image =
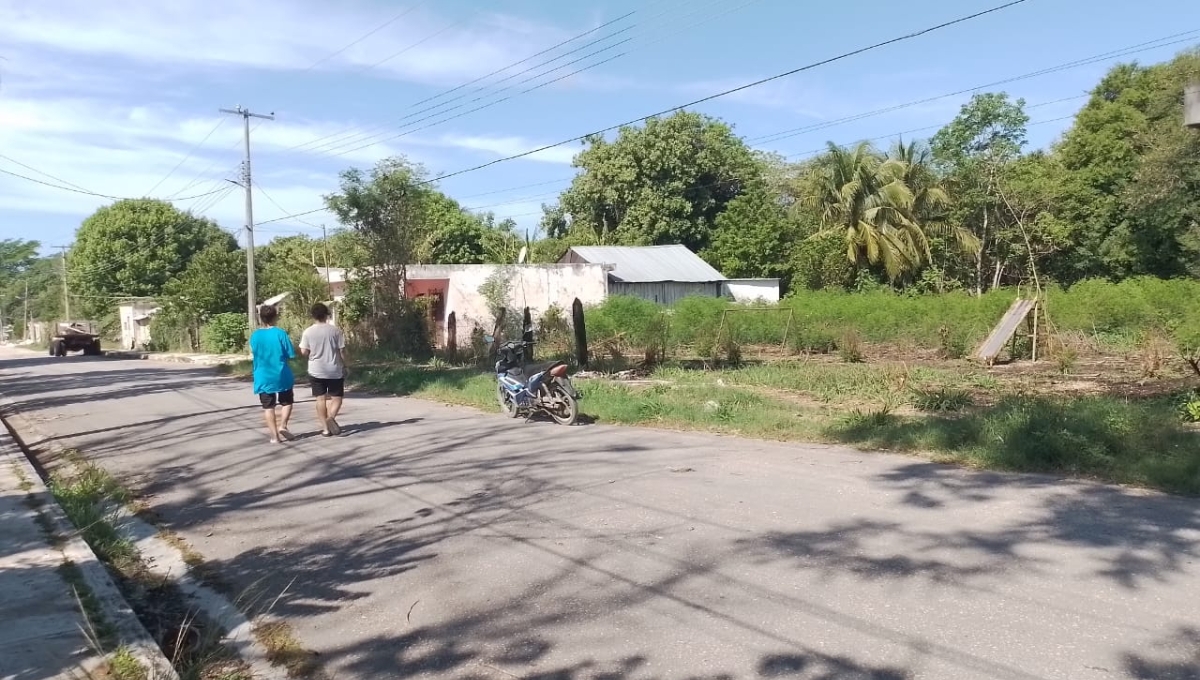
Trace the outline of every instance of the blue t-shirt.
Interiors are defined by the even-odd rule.
[[[294,376],[288,363],[289,359],[295,358],[295,351],[289,336],[286,332],[276,327],[269,327],[256,330],[251,335],[249,344],[251,349],[253,362],[253,389],[255,394],[275,394],[294,388]]]

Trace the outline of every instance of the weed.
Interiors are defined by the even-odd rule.
[[[1142,334],[1137,344],[1136,353],[1141,378],[1157,378],[1161,377],[1172,352],[1171,342],[1166,336],[1155,330],[1151,330]]]
[[[85,620],[94,647],[102,652],[112,649],[117,640],[116,631],[104,615],[103,608],[85,580],[83,574],[75,563],[68,560],[58,566],[57,571],[62,579],[69,585],[74,593]]]
[[[833,333],[826,328],[814,326],[804,326],[795,330],[790,343],[793,350],[805,354],[829,354],[837,350],[837,342]]]
[[[1078,357],[1078,352],[1072,347],[1063,345],[1054,354],[1054,360],[1057,368],[1060,373],[1065,375],[1071,373],[1074,369],[1077,363]]]
[[[1177,409],[1180,417],[1184,422],[1191,423],[1195,423],[1200,422],[1200,389],[1194,389],[1181,395],[1177,402]]]
[[[309,677],[320,676],[320,672],[312,652],[306,651],[295,637],[290,627],[283,622],[270,622],[256,625],[252,631],[256,639],[266,650],[268,659],[272,664],[283,666],[291,677]]]
[[[860,337],[856,331],[846,331],[838,345],[839,358],[845,363],[861,363],[865,361],[865,357],[862,348],[862,342]]]
[[[115,651],[108,659],[108,670],[112,680],[148,680],[148,674],[147,670],[137,659],[129,648],[122,646]]]
[[[912,405],[919,410],[930,412],[956,412],[973,405],[973,400],[970,394],[963,390],[942,386],[932,389],[912,389]]]
[[[938,330],[939,348],[940,355],[945,359],[954,360],[961,359],[967,354],[968,348],[968,343],[965,337],[961,333],[957,333],[948,326],[943,326]]]

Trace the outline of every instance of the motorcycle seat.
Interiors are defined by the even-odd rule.
[[[514,378],[521,379],[533,376],[548,370],[559,363],[554,361],[528,365],[524,367],[515,367],[507,371],[507,374]]]

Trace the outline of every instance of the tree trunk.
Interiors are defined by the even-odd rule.
[[[989,238],[989,213],[985,206],[983,216],[983,221],[980,238],[979,250],[976,256],[976,295],[981,296],[984,291],[984,260]]]

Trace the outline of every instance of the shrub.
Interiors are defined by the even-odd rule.
[[[643,299],[627,296],[611,296],[587,314],[587,323],[589,338],[599,348],[605,348],[612,358],[616,359],[626,354],[635,354],[643,357],[648,364],[656,363],[663,359],[668,345],[669,327],[665,308]]]
[[[961,332],[957,332],[953,330],[948,326],[943,326],[938,330],[939,342],[939,352],[943,358],[954,360],[961,359],[967,354],[968,348],[968,341]]]
[[[914,407],[922,411],[937,412],[952,412],[959,411],[971,405],[973,400],[970,394],[965,391],[942,386],[930,389],[914,389],[912,393],[912,403]]]
[[[841,340],[838,344],[838,350],[839,356],[844,363],[862,363],[865,358],[862,348],[862,342],[857,332],[853,331],[846,331],[843,335]]]
[[[220,354],[227,354],[245,352],[247,348],[247,320],[246,315],[237,313],[224,313],[213,316],[201,331],[201,346],[205,352]]]

